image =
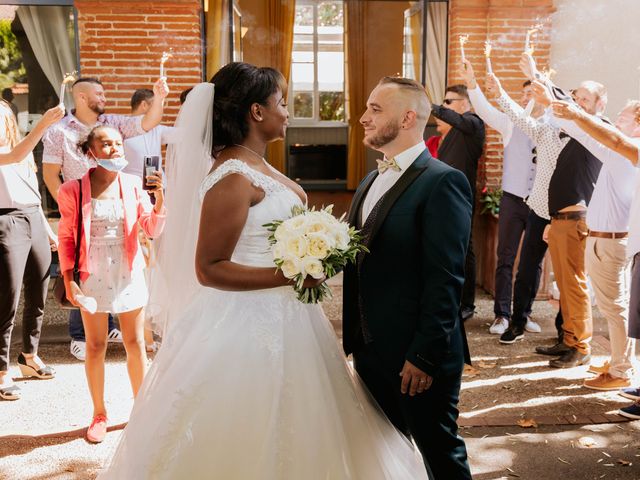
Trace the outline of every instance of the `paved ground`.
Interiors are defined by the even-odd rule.
[[[546,359],[533,353],[534,345],[551,342],[554,310],[547,302],[536,302],[534,313],[544,328],[543,334],[527,335],[524,341],[512,346],[499,346],[496,337],[487,334],[493,304],[488,296],[479,294],[478,313],[466,326],[476,370],[465,376],[461,398],[461,425],[484,425],[462,427],[461,432],[467,443],[475,480],[506,479],[556,480],[564,477],[574,479],[640,480],[640,422],[612,423],[610,415],[629,402],[613,393],[596,393],[581,387],[582,379],[588,377],[585,367],[567,370],[551,370],[545,366]],[[83,440],[84,429],[90,419],[91,411],[82,364],[69,355],[65,327],[65,314],[48,312],[41,355],[56,367],[58,374],[54,381],[18,380],[24,395],[19,402],[0,402],[0,479],[54,480],[92,479],[115,447],[132,405],[122,345],[111,345],[108,354],[106,394],[112,428],[103,445],[90,445]],[[604,359],[606,343],[603,319],[596,315],[595,351],[599,360]],[[339,327],[340,294],[324,307],[334,326]],[[518,420],[534,420],[540,427],[523,428],[517,425]]]

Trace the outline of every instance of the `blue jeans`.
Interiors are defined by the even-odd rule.
[[[85,334],[81,316],[80,310],[75,309],[70,311],[69,318],[69,334],[72,339],[80,341],[85,341]],[[110,313],[108,319],[109,324],[108,328],[109,332],[116,328],[113,316]]]

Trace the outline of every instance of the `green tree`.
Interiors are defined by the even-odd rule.
[[[318,5],[318,25],[330,27],[339,26],[343,26],[343,9],[342,2],[323,2]]]
[[[10,87],[16,83],[26,83],[26,70],[23,63],[21,51],[17,40],[11,29],[11,22],[5,19],[0,21],[0,88]]]

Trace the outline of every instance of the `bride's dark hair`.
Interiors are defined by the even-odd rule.
[[[268,67],[259,68],[251,64],[240,62],[232,62],[220,69],[209,81],[215,85],[213,116],[213,157],[226,146],[242,143],[249,131],[248,115],[251,107],[255,102],[266,106],[269,97],[278,91],[287,92],[287,86],[284,77],[278,70]]]

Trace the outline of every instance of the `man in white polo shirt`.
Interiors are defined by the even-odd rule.
[[[589,230],[586,252],[587,271],[592,281],[599,310],[607,318],[611,347],[611,360],[602,366],[592,366],[588,370],[599,375],[584,382],[585,387],[597,390],[616,390],[630,386],[632,367],[631,361],[635,348],[635,341],[628,337],[630,259],[626,255],[628,238],[630,210],[636,184],[637,170],[632,163],[596,141],[571,120],[554,117],[554,121],[567,133],[586,147],[603,164],[587,210],[587,223]],[[634,122],[626,122],[628,117],[633,118],[634,105],[628,105],[618,116],[616,126],[623,133],[631,135]],[[578,106],[560,102],[555,109],[562,115],[564,111],[577,112]],[[603,123],[599,117],[594,117],[593,121]],[[588,114],[578,111],[577,116]]]

